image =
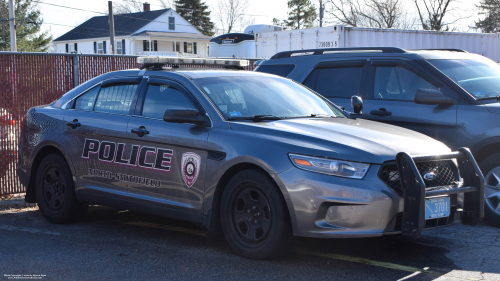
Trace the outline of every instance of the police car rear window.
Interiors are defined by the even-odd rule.
[[[280,76],[285,77],[295,68],[295,65],[262,65],[255,70],[258,72],[262,72],[276,75]]]
[[[137,89],[138,85],[119,85],[115,86],[107,87],[101,89],[97,98],[94,109],[96,111],[112,113],[117,114],[129,114],[134,96]]]

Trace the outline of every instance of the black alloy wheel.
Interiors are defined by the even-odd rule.
[[[224,235],[235,252],[243,257],[260,260],[277,258],[285,255],[292,248],[295,241],[293,234],[289,212],[280,189],[272,179],[265,173],[255,170],[244,170],[233,176],[226,186],[223,193],[220,206],[221,222]]]
[[[49,154],[41,162],[37,170],[35,186],[36,197],[40,212],[49,222],[61,224],[75,221],[81,218],[87,212],[88,205],[82,203],[77,199],[71,172],[65,159],[61,156],[57,154]]]
[[[51,211],[56,212],[63,206],[65,197],[66,182],[64,178],[62,177],[61,172],[58,167],[54,166],[48,166],[43,173],[42,186],[43,200],[46,205]]]
[[[233,226],[239,237],[242,243],[244,243],[249,246],[259,246],[265,239],[270,231],[272,223],[271,209],[270,204],[264,193],[260,191],[258,187],[250,183],[250,184],[241,184],[230,200],[232,203],[232,220]]]

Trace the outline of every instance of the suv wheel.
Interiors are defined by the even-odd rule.
[[[238,173],[229,181],[224,191],[221,202],[221,218],[223,231],[229,243],[236,253],[244,257],[255,259],[271,259],[285,255],[292,248],[294,241],[288,210],[281,193],[276,185],[267,175],[255,170],[246,170]]]
[[[47,220],[52,223],[62,224],[72,222],[81,218],[87,210],[88,206],[81,203],[76,197],[74,185],[71,172],[64,158],[56,154],[50,154],[43,159],[36,174],[36,197],[40,211]]]
[[[486,158],[481,162],[480,167],[482,171],[485,176],[485,216],[488,222],[492,225],[496,227],[500,227],[500,153],[494,153]]]

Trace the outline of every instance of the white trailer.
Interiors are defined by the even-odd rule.
[[[479,33],[444,32],[432,31],[365,28],[349,27],[338,25],[329,27],[279,31],[257,32],[254,39],[239,45],[227,45],[216,55],[222,57],[241,57],[262,59],[269,58],[278,52],[285,51],[305,49],[334,48],[363,47],[397,47],[405,49],[462,49],[472,53],[480,54],[500,63],[500,37],[498,33],[491,34]],[[254,44],[255,48],[248,47],[249,43]]]

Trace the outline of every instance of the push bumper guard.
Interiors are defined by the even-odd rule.
[[[407,153],[402,152],[397,154],[396,159],[397,166],[403,190],[404,202],[404,208],[401,231],[402,235],[409,235],[413,238],[419,238],[425,225],[425,203],[426,197],[453,194],[464,193],[463,204],[462,224],[474,226],[482,220],[484,215],[484,177],[470,151],[468,148],[459,148],[458,151],[447,154],[440,155],[420,156],[412,156]],[[450,160],[455,158],[458,163],[458,170],[463,182],[450,186],[444,186],[441,188],[433,188],[427,192],[426,185],[414,162],[441,160]]]

